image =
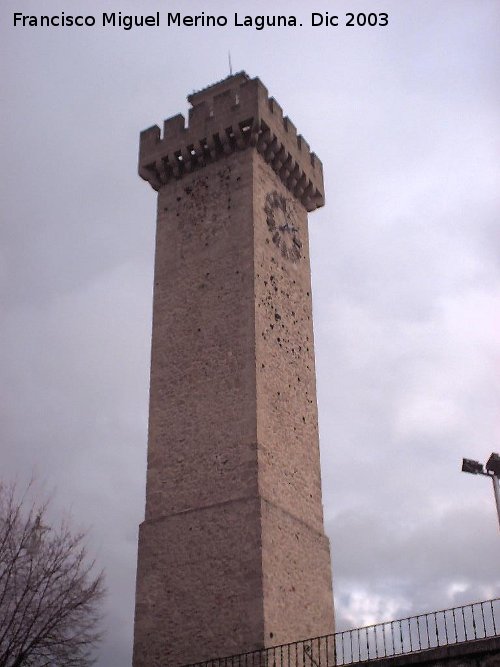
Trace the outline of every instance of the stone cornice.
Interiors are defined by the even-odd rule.
[[[159,126],[154,126],[140,133],[139,173],[156,191],[174,179],[180,179],[186,174],[202,168],[209,163],[219,160],[234,152],[254,147],[262,157],[273,169],[290,192],[310,211],[324,205],[324,193],[322,164],[302,136],[297,134],[296,128],[274,99],[269,97],[266,89],[258,78],[250,79],[243,73],[239,73],[188,97],[193,106],[189,109],[188,127],[181,113],[164,121],[163,138]]]

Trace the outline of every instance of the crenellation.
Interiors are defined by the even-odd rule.
[[[198,134],[203,131],[207,124],[213,116],[213,111],[207,101],[202,101],[195,106],[189,109],[188,116],[188,126],[191,134]]]
[[[271,97],[268,101],[268,107],[272,114],[283,122],[284,118],[282,109],[278,102],[274,99],[276,98]]]
[[[297,134],[297,144],[300,150],[305,152],[305,154],[309,154],[311,153],[309,144],[308,143],[300,133],[298,136]]]
[[[186,130],[185,123],[185,117],[181,114],[176,114],[176,115],[165,120],[163,126],[163,138],[169,138],[170,141],[175,138],[182,137]]]
[[[293,142],[293,140],[297,141],[297,145],[300,151],[301,147],[301,146],[297,138],[297,131],[295,126],[288,116],[286,116],[283,120],[285,130],[288,134]]]
[[[314,152],[311,152],[310,155],[311,163],[313,167],[313,168],[318,169],[322,172],[322,163]]]
[[[321,163],[310,150],[309,146],[290,119],[283,115],[283,110],[274,98],[268,96],[268,91],[258,78],[250,79],[245,73],[239,73],[188,97],[191,104],[187,127],[183,114],[178,114],[164,121],[163,138],[156,126],[141,134],[139,173],[156,190],[173,178],[180,178],[196,169],[205,168],[209,162],[221,159],[233,152],[256,147],[258,151],[280,177],[285,185],[299,200],[309,212],[324,204],[323,177]],[[305,180],[313,184],[308,196],[304,198],[305,187],[296,188],[297,183]]]
[[[156,146],[159,142],[161,138],[161,134],[160,129],[157,124],[144,130],[140,134],[140,155],[144,154],[148,154],[153,151]]]

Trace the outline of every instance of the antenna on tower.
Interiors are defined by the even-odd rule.
[[[231,77],[233,73],[232,69],[231,54],[229,50],[228,52],[228,56],[229,68],[230,75]]]

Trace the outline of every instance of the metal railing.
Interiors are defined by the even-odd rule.
[[[438,647],[491,637],[500,636],[500,598],[490,600],[372,625],[305,640],[194,664],[186,667],[329,667],[347,665],[417,652]]]

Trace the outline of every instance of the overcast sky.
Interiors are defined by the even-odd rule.
[[[260,77],[324,163],[327,206],[310,216],[311,249],[324,501],[327,532],[331,540],[338,628],[342,629],[497,596],[500,588],[500,542],[491,483],[459,472],[462,455],[483,461],[500,447],[499,97],[500,7],[498,0],[391,0],[288,2],[170,2],[166,0],[3,0],[0,10],[2,141],[0,280],[1,479],[23,479],[34,469],[47,488],[56,490],[55,513],[70,509],[75,524],[89,527],[91,548],[107,570],[106,635],[98,667],[130,665],[137,531],[144,505],[155,202],[155,192],[136,176],[139,131],[187,108],[186,95],[228,75],[227,50],[231,51],[233,68]],[[162,13],[161,28],[12,28],[13,11],[36,14]],[[295,28],[166,28],[167,11],[200,12],[221,14],[274,12],[296,15],[305,25]],[[348,11],[389,12],[388,27],[309,27],[310,11],[343,15]]]

